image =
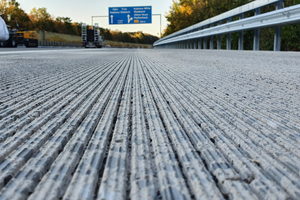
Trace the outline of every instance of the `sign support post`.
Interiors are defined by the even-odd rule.
[[[152,16],[160,16],[160,40],[162,35],[161,34],[161,30],[162,26],[161,25],[162,23],[161,18],[161,14],[152,14]]]

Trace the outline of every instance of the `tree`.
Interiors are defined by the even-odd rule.
[[[0,0],[0,9],[3,13],[3,18],[7,24],[13,27],[17,27],[16,26],[15,18],[22,29],[31,30],[38,30],[54,32],[73,35],[81,36],[82,23],[73,23],[71,17],[58,17],[54,18],[48,13],[46,8],[34,8],[31,10],[29,15],[23,10],[20,8],[20,4],[15,0]],[[100,28],[100,34],[107,40],[113,40],[123,42],[128,42],[132,43],[136,42],[140,43],[151,44],[158,39],[157,37],[145,34],[141,32],[133,33],[126,32],[124,33],[118,30],[114,31],[107,29]],[[90,28],[89,26],[86,28]]]
[[[169,23],[164,31],[163,36],[164,37],[182,29],[223,13],[253,1],[254,0],[222,0],[224,1],[216,0],[173,0],[173,4],[170,9],[166,14],[166,18]],[[300,50],[300,24],[293,24],[291,25],[287,25],[282,27],[282,50]],[[268,28],[266,29],[261,29],[260,45],[261,49],[266,50],[272,50],[273,48],[275,28]],[[250,51],[253,47],[253,31],[244,31],[244,48]],[[232,34],[232,48],[237,50],[238,42],[238,34]],[[284,7],[300,4],[300,0],[288,0],[284,1]],[[271,11],[275,10],[275,4],[272,4],[261,9],[262,13]],[[253,15],[254,11],[245,13],[245,17],[249,17]],[[225,46],[225,40],[221,40],[223,41],[222,46]],[[233,20],[237,19],[239,17],[234,17]]]
[[[0,3],[0,9],[3,13],[2,17],[6,22],[6,23],[12,27],[17,28],[17,24],[22,28],[27,27],[30,25],[30,20],[28,16],[25,12],[25,11],[20,8],[20,4],[17,1],[13,0],[7,2],[6,0],[1,0]],[[17,23],[16,22],[17,20]]]
[[[228,0],[224,1],[216,0],[173,0],[173,4],[169,11],[165,16],[169,23],[167,27],[164,31],[163,36],[166,36],[174,32],[178,31],[187,27],[205,20],[215,16],[223,13],[227,11],[253,1],[254,0]]]
[[[56,30],[55,31],[54,21],[50,14],[48,13],[46,8],[33,8],[30,13],[30,16],[29,16],[34,25],[34,27],[36,30],[40,30],[51,31],[55,32]]]

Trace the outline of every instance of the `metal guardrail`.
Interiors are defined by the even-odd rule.
[[[161,39],[163,40],[180,35],[188,33],[192,31],[192,32],[201,28],[209,25],[213,23],[217,23],[218,22],[229,18],[235,16],[242,14],[240,13],[245,13],[268,5],[274,3],[281,1],[279,0],[258,0],[253,2],[252,2],[234,9],[226,12],[217,16],[211,18],[191,26],[184,29],[176,32],[170,35],[163,38]]]
[[[38,44],[38,46],[51,47],[55,46],[66,47],[82,47],[82,44],[80,43],[63,42],[62,42],[46,41],[39,41]]]
[[[227,49],[231,49],[231,33],[236,32],[240,32],[239,37],[239,50],[243,50],[243,41],[244,43],[243,31],[248,30],[255,30],[253,50],[259,50],[259,41],[260,33],[259,28],[276,27],[274,43],[274,51],[280,51],[281,45],[281,25],[282,25],[300,22],[300,5],[293,6],[282,9],[283,5],[283,0],[258,0],[227,12],[189,27],[168,36],[154,43],[154,48],[195,48],[202,49],[202,38],[204,39],[203,44],[203,49],[207,49],[208,46],[207,41],[207,37],[211,37],[210,44],[210,49],[213,49],[213,37],[218,35],[217,45],[217,49],[221,49],[221,34],[227,34]],[[260,14],[260,8],[273,3],[276,3],[276,11],[269,12],[264,14]],[[255,10],[255,16],[244,19],[244,13]],[[231,22],[233,16],[240,16],[239,20]],[[222,25],[221,21],[227,19],[228,23]],[[220,24],[217,26],[212,26],[216,23]],[[206,28],[209,26],[210,24],[210,28]]]

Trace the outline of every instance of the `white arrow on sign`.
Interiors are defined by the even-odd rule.
[[[113,24],[113,15],[111,15],[111,24]]]
[[[130,18],[130,15],[126,16],[128,17],[128,22],[129,24],[132,19],[133,21],[133,18]]]

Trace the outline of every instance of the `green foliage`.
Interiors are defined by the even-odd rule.
[[[16,28],[16,21],[14,20],[17,20],[20,27],[24,26],[28,26],[30,24],[30,20],[27,14],[20,8],[20,4],[14,0],[8,1],[8,2],[5,0],[1,0],[0,3],[0,9],[3,13],[2,17],[7,23],[9,25],[14,28]]]
[[[192,25],[210,18],[223,13],[227,11],[240,6],[246,3],[253,1],[254,0],[221,0],[223,1],[217,0],[173,0],[173,4],[170,8],[170,11],[166,15],[167,20],[169,23],[165,31],[164,32],[163,36],[166,36],[172,33]]]
[[[248,3],[255,0],[186,0],[185,0],[173,0],[173,4],[170,9],[166,14],[165,18],[166,17],[169,23],[167,27],[164,31],[163,36],[164,37],[182,29],[221,14],[230,10]],[[282,27],[282,50],[288,51],[293,50],[300,50],[300,24],[295,24],[291,25],[287,25]],[[261,29],[260,36],[260,50],[273,50],[275,28],[268,28],[266,29]],[[244,31],[244,50],[253,50],[253,44],[254,30]],[[232,49],[238,49],[238,40],[239,34],[235,32],[232,36]],[[284,3],[284,7],[300,4],[300,0],[285,0]],[[260,10],[263,13],[269,12],[275,10],[275,4],[264,7]],[[227,36],[223,34],[222,39],[222,49],[226,48],[226,40]],[[245,17],[250,17],[254,15],[254,12],[245,13]],[[233,20],[237,20],[239,18],[234,16]],[[216,46],[216,37],[214,40],[214,46]]]
[[[148,34],[146,34],[140,31],[136,32],[122,32],[117,30],[115,31],[110,31],[111,37],[109,38],[105,37],[105,39],[111,40],[119,42],[137,43],[144,44],[152,44],[159,39],[158,38],[158,37]]]
[[[20,8],[20,4],[15,0],[0,0],[0,9],[3,13],[2,17],[5,20],[7,24],[16,29],[16,19],[21,29],[30,30],[39,30],[67,34],[81,36],[81,23],[72,22],[71,18],[67,17],[52,17],[50,13],[48,13],[46,8],[34,8],[30,11],[30,15]],[[108,40],[113,40],[123,42],[135,43],[148,44],[152,44],[160,38],[149,34],[145,34],[141,32],[129,33],[125,33],[118,31],[113,31],[106,29],[100,28],[100,32],[103,37]]]

